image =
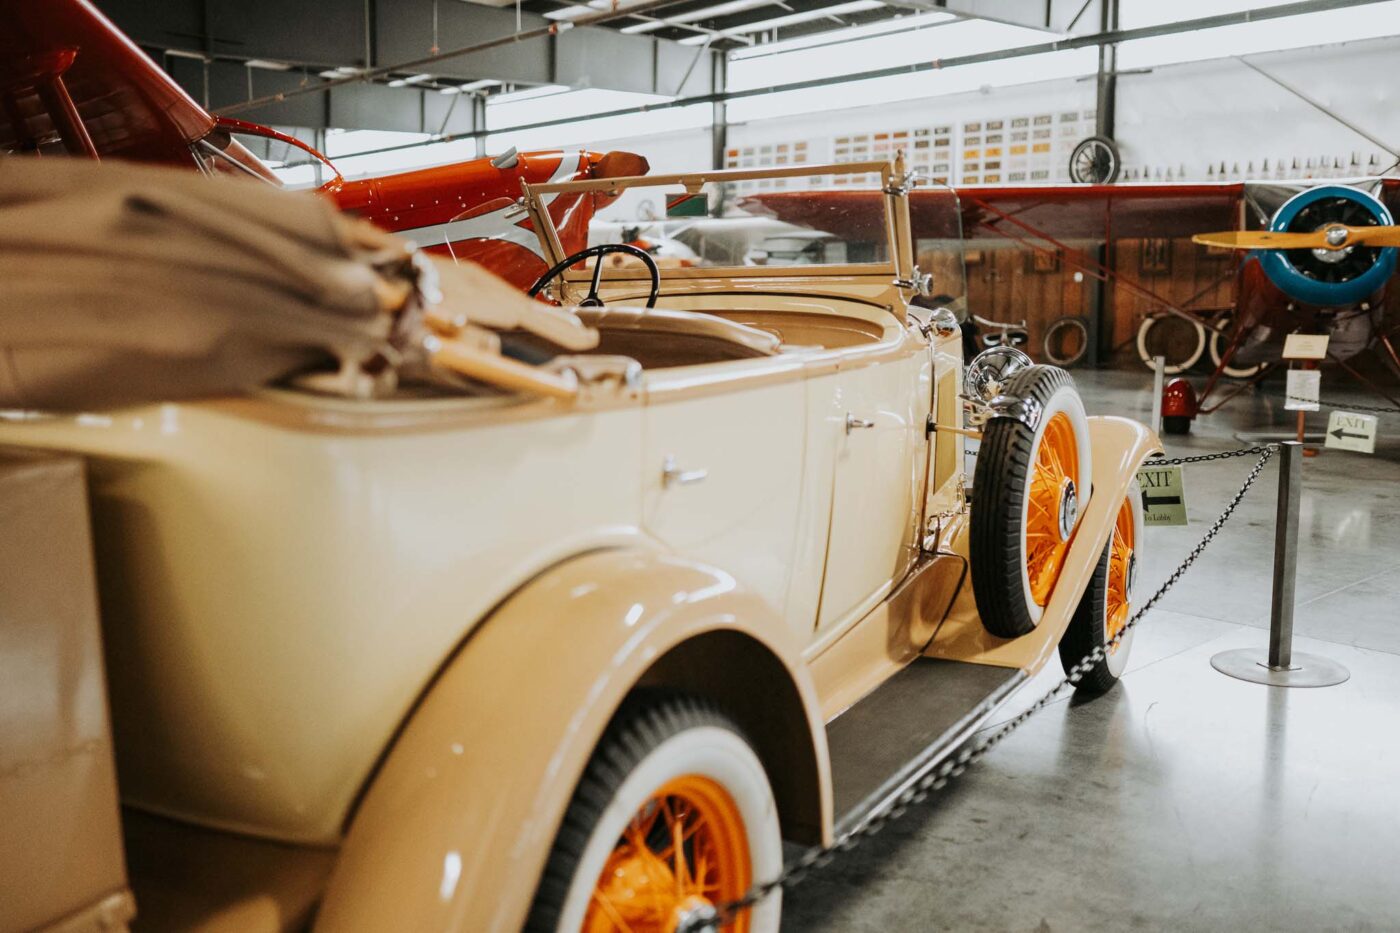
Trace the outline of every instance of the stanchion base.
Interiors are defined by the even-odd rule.
[[[1234,437],[1239,443],[1259,444],[1298,440],[1297,431],[1265,431],[1255,432],[1242,431],[1234,433]],[[1322,446],[1326,440],[1326,434],[1321,432],[1307,432],[1302,439],[1304,444]]]
[[[1314,655],[1295,652],[1292,656],[1292,667],[1285,670],[1270,669],[1266,650],[1245,648],[1221,652],[1211,657],[1211,664],[1217,671],[1240,680],[1280,687],[1323,687],[1345,683],[1350,677],[1349,671],[1339,663]]]

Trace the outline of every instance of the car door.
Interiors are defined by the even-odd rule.
[[[747,388],[717,386],[696,397],[680,373],[651,376],[644,420],[643,520],[647,531],[680,554],[733,574],[738,582],[766,599],[777,612],[784,613],[801,497],[806,425],[804,383],[798,374],[785,381]]]
[[[917,526],[923,502],[919,492],[926,462],[925,424],[929,395],[923,364],[926,354],[912,354],[892,360],[867,364],[820,381],[827,385],[814,426],[829,436],[835,461],[826,564],[816,628],[825,629],[866,612],[881,600],[916,560],[918,547]]]

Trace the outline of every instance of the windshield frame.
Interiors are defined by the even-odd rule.
[[[615,196],[630,188],[679,188],[681,193],[700,194],[706,184],[833,175],[878,175],[884,214],[884,229],[889,259],[880,262],[800,265],[708,266],[661,269],[662,281],[673,281],[761,277],[771,278],[854,277],[874,276],[898,281],[910,278],[913,266],[907,194],[909,182],[905,172],[902,153],[893,160],[725,170],[664,175],[633,176],[535,184],[522,181],[523,200],[530,214],[534,230],[552,266],[568,259],[550,214],[543,206],[544,196],[556,194],[602,194]],[[646,269],[625,266],[603,271],[602,280],[623,281],[647,276]],[[564,277],[569,282],[591,274],[580,270],[570,270]],[[824,189],[815,189],[811,194],[820,195]]]
[[[215,128],[229,134],[241,134],[270,140],[287,144],[311,156],[330,171],[332,178],[318,187],[325,190],[336,190],[344,183],[343,175],[329,158],[311,146],[299,139],[264,125],[224,116],[216,117]],[[282,182],[278,178],[277,185],[282,187]],[[271,174],[271,169],[263,168]],[[249,153],[250,158],[257,158]]]

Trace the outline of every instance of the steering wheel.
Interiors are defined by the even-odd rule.
[[[648,269],[651,281],[650,290],[645,308],[654,308],[659,295],[660,283],[659,269],[653,258],[642,249],[626,244],[609,243],[590,247],[573,254],[551,268],[536,280],[526,294],[535,297],[546,285],[576,264],[590,258],[597,257],[588,294],[579,303],[578,307],[603,307],[604,303],[598,295],[598,291],[603,270],[602,257],[611,253],[620,253],[634,256],[640,259]]]

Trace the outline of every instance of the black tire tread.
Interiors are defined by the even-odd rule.
[[[974,472],[975,505],[971,511],[969,538],[971,574],[976,605],[984,628],[997,637],[1012,638],[1029,633],[1035,627],[1025,602],[1021,578],[1021,517],[1031,469],[1030,457],[1036,431],[1012,418],[991,419],[985,426]],[[1013,375],[1005,389],[1008,394],[1032,398],[1044,405],[1061,386],[1075,386],[1072,378],[1064,369],[1036,364]]]
[[[1107,609],[1108,576],[1112,541],[1111,535],[1070,623],[1060,641],[1058,650],[1062,665],[1066,672],[1094,649],[1104,644],[1104,619]],[[1110,690],[1118,679],[1110,671],[1106,657],[1085,674],[1075,686],[1076,692],[1089,696],[1098,696]]]
[[[552,847],[524,928],[525,933],[554,933],[581,857],[596,825],[622,783],[653,749],[664,741],[688,729],[704,726],[718,726],[734,733],[752,746],[740,728],[708,699],[661,691],[642,691],[626,700],[601,738],[574,793]]]

